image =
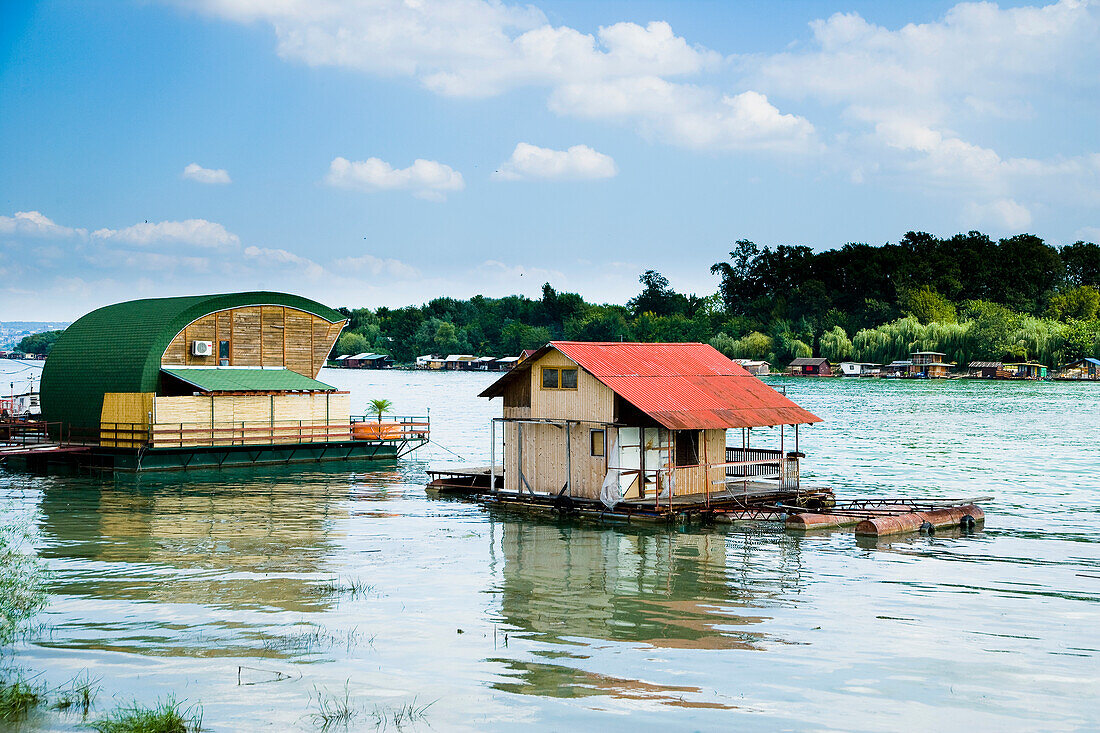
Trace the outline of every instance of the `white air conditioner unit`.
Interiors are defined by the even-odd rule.
[[[213,343],[210,341],[192,341],[192,355],[197,356],[211,356],[213,352]]]

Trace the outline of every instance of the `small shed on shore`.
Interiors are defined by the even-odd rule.
[[[554,341],[533,353],[481,393],[482,398],[503,397],[503,417],[493,421],[503,423],[504,491],[595,499],[614,501],[704,494],[721,489],[729,479],[727,466],[752,454],[747,442],[739,448],[726,447],[726,429],[800,425],[819,422],[820,418],[805,410],[708,345],[696,343],[599,343]],[[797,482],[797,454],[779,451],[767,458],[780,468],[775,480]]]
[[[823,357],[801,357],[795,359],[789,364],[788,369],[789,374],[793,376],[832,376],[832,370],[829,361]]]

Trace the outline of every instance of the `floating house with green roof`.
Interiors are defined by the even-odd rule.
[[[383,425],[350,415],[350,394],[317,379],[346,320],[342,314],[317,302],[295,295],[272,292],[241,293],[136,300],[103,307],[77,320],[60,336],[44,366],[41,387],[42,414],[61,443],[91,443],[102,466],[125,470],[163,469],[362,458],[393,458],[427,440],[427,419],[398,418]]]

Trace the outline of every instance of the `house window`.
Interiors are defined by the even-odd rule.
[[[570,368],[544,367],[542,370],[542,389],[560,389],[573,390],[577,389],[577,368]]]
[[[605,430],[594,430],[596,429],[590,431],[591,456],[605,456]]]
[[[675,445],[677,466],[694,466],[699,465],[698,449],[699,431],[689,430],[676,431]]]

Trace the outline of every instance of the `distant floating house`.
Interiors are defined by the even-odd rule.
[[[418,356],[415,361],[415,368],[439,370],[444,368],[445,362],[445,357],[437,354],[426,355]]]
[[[468,354],[451,354],[444,359],[443,368],[450,370],[471,370],[476,368],[478,357]]]
[[[61,334],[44,366],[41,384],[42,413],[63,441],[92,442],[99,464],[123,470],[163,469],[375,457],[393,458],[427,439],[427,420],[397,419],[384,439],[360,440],[359,419],[350,415],[349,394],[316,379],[346,321],[341,314],[312,300],[284,293],[250,292],[215,295],[137,300],[103,307],[80,318]]]
[[[770,374],[770,363],[766,361],[760,360],[741,359],[734,361],[746,369],[751,374],[755,376],[762,376]]]
[[[1024,363],[1008,363],[1004,364],[1004,368],[1011,376],[1011,378],[1019,379],[1038,380],[1047,378],[1049,369],[1046,365],[1043,365],[1036,362],[1026,362]]]
[[[826,358],[820,357],[803,357],[794,359],[788,366],[788,373],[793,376],[832,376],[832,371],[830,363]]]
[[[393,358],[386,354],[378,354],[369,352],[366,352],[347,357],[343,364],[346,368],[359,369],[379,369],[392,367],[394,363]]]
[[[503,417],[493,420],[491,432],[496,436],[498,423],[503,425],[503,465],[495,468],[496,437],[492,438],[493,471],[503,470],[503,491],[532,497],[598,500],[611,507],[621,501],[644,501],[660,504],[676,501],[708,501],[732,484],[773,482],[768,492],[798,491],[797,427],[793,452],[785,451],[781,429],[779,450],[765,450],[749,446],[749,430],[760,427],[793,426],[821,421],[706,344],[596,343],[555,341],[535,352],[481,393],[482,398],[503,397]],[[742,428],[742,445],[726,446],[727,429]],[[496,472],[488,485],[497,487]]]
[[[1059,379],[1078,380],[1096,380],[1100,379],[1100,359],[1086,357],[1064,365],[1058,376]]]
[[[515,356],[510,356],[508,357],[503,357],[496,360],[495,365],[496,370],[501,371],[507,371],[513,368],[519,361],[521,357]]]
[[[1004,364],[1001,362],[983,361],[971,361],[968,366],[968,376],[976,378],[983,378],[987,379],[1004,378],[1008,376],[1004,369]]]
[[[919,378],[942,378],[947,377],[950,371],[955,365],[954,363],[946,363],[942,359],[946,354],[939,352],[922,351],[924,352],[911,352],[909,360],[897,360],[883,367],[883,372],[889,376]]]
[[[851,377],[868,376],[877,376],[880,372],[881,364],[849,361],[845,361],[840,363],[839,367],[842,375]]]

